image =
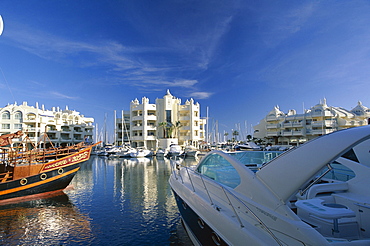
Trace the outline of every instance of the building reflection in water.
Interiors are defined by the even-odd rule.
[[[168,182],[171,172],[170,159],[147,158],[127,159],[112,159],[97,157],[93,157],[89,162],[82,164],[80,170],[71,183],[72,188],[57,196],[13,205],[0,206],[0,238],[1,244],[12,245],[34,245],[38,244],[51,245],[179,245],[192,245],[181,224],[177,206]],[[197,163],[196,159],[180,160],[181,164],[189,166]]]

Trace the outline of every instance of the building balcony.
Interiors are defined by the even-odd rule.
[[[144,140],[143,136],[132,136],[131,139],[131,141],[144,141]]]
[[[147,128],[147,130],[156,130],[156,126],[154,125],[148,125]]]
[[[55,133],[60,132],[58,130],[54,129],[46,129],[46,131],[49,135],[51,133]]]
[[[311,126],[316,127],[335,127],[337,125],[336,122],[337,121],[331,121],[325,120],[327,121],[313,121],[311,124]]]
[[[265,126],[267,127],[265,128],[270,129],[275,129],[280,128],[280,124],[269,124]]]
[[[157,116],[155,115],[147,115],[146,119],[149,121],[149,120],[156,121],[157,120]]]
[[[286,123],[283,123],[282,126],[284,128],[288,128],[299,127],[303,127],[304,123],[303,125],[303,122],[290,122]]]
[[[268,131],[267,133],[266,131],[266,136],[269,137],[271,137],[280,136],[280,132],[278,131]]]
[[[335,131],[335,129],[316,129],[314,130],[308,129],[306,133],[306,135],[311,135],[318,136],[327,134]]]
[[[33,123],[37,122],[37,119],[32,117],[33,118],[27,118],[27,117],[23,119],[23,122],[26,123]]]
[[[132,130],[136,131],[134,130],[143,130],[143,126],[141,125],[136,125],[138,126],[134,126],[133,125]]]
[[[180,129],[180,131],[190,131],[190,126],[182,126]]]
[[[190,121],[190,116],[180,116],[179,119],[181,121]]]
[[[353,121],[347,121],[341,122],[340,126],[343,127],[350,127],[363,125],[358,123],[360,122],[356,121],[352,120]]]
[[[36,132],[36,128],[34,127],[27,127],[22,129],[24,130],[22,131],[27,132]]]
[[[70,138],[60,138],[59,141],[64,143],[66,142],[70,142],[73,140]]]
[[[142,121],[144,118],[142,115],[140,116],[134,116],[132,117],[132,121]]]
[[[303,130],[293,131],[295,130],[292,130],[288,131],[283,131],[281,132],[281,136],[287,137],[288,136],[302,136],[304,135],[304,131]]]
[[[279,118],[274,116],[268,116],[264,119],[267,119],[265,120],[269,122],[274,121],[279,121]]]
[[[326,111],[316,112],[311,112],[310,115],[312,117],[324,117],[322,116],[329,117],[335,117],[335,115],[330,111],[328,111],[324,110]]]

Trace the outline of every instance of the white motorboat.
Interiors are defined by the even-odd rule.
[[[156,152],[156,157],[159,158],[165,158],[163,157],[167,155],[167,151],[165,149],[159,148]]]
[[[115,154],[120,158],[131,157],[131,153],[135,153],[138,151],[134,148],[128,147],[123,148],[121,151],[120,151]]]
[[[261,150],[260,146],[259,146],[253,142],[247,142],[245,143],[236,145],[235,148],[235,149],[240,150]]]
[[[131,152],[130,155],[132,158],[151,157],[153,154],[154,153],[150,150],[143,148],[137,148],[137,151],[135,152]]]
[[[194,158],[197,157],[197,156],[199,152],[195,147],[191,146],[186,146],[184,150],[184,153],[185,157],[190,157]]]
[[[172,173],[169,182],[174,194],[186,230],[195,245],[334,245],[370,245],[370,184],[370,126],[363,126],[339,131],[319,137],[304,144],[297,148],[289,150],[256,170],[252,170],[246,167],[243,161],[254,162],[251,158],[237,158],[240,153],[246,154],[259,153],[264,151],[244,151],[234,154],[217,151],[210,152],[194,168],[173,166]]]
[[[180,146],[176,144],[171,144],[169,148],[169,150],[167,154],[168,157],[178,156],[182,155],[184,151],[182,150],[181,146]]]

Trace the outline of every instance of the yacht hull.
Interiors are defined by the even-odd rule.
[[[216,232],[214,232],[212,228],[204,222],[202,218],[192,210],[184,200],[173,191],[179,211],[181,215],[184,226],[186,230],[194,245],[228,245],[223,239],[218,236]]]

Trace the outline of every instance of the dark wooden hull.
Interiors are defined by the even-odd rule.
[[[73,178],[80,167],[80,162],[60,169],[56,169],[20,179],[6,182],[4,183],[0,183],[0,201],[2,200],[20,197],[38,194],[55,191],[62,190],[66,188],[69,184]]]
[[[29,196],[45,193],[49,193],[55,191],[59,191],[65,189],[69,184],[78,170],[80,169],[80,164],[90,159],[91,147],[89,147],[61,158],[44,163],[40,170],[41,171],[34,175],[26,175],[12,180],[8,180],[4,182],[0,182],[0,203],[5,200]],[[18,167],[20,172],[24,172],[23,167]]]

